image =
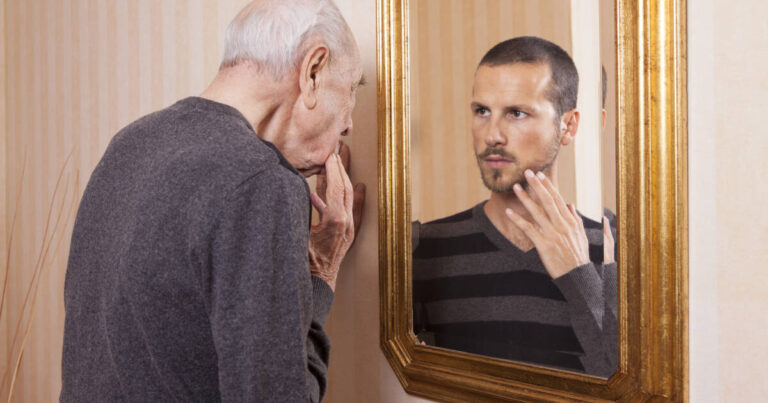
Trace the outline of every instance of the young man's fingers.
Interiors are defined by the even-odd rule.
[[[541,172],[540,171],[537,175],[546,189],[548,190],[552,197],[560,213],[564,217],[568,217],[568,211],[567,204],[562,196],[548,177]]]
[[[556,206],[555,201],[550,192],[545,186],[542,181],[543,174],[539,173],[540,176],[535,175],[532,170],[529,169],[525,171],[526,180],[538,197],[540,205],[546,213],[553,225],[557,228],[564,228],[565,223],[560,211]]]
[[[604,235],[612,244],[614,241],[609,221],[604,215],[603,220],[603,229]]]
[[[615,251],[615,242],[612,233],[609,221],[604,215],[603,220],[603,230],[604,238],[603,242],[604,250],[604,264],[614,263],[615,259],[614,257]]]
[[[570,211],[571,215],[576,221],[581,228],[583,228],[583,220],[581,216],[577,211],[574,204],[572,204],[572,203],[568,205],[568,210]]]
[[[554,229],[550,220],[547,215],[540,206],[536,204],[522,187],[520,184],[514,184],[513,189],[518,198],[519,199],[538,225],[545,231],[550,231]]]
[[[575,226],[574,228],[579,237],[584,243],[588,243],[586,232],[584,226],[583,220],[580,214],[578,213],[574,204],[568,204],[568,208],[570,212],[570,215],[575,222]]]

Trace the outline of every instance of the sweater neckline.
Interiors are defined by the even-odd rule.
[[[505,252],[510,253],[516,256],[522,256],[537,255],[536,248],[534,247],[526,251],[524,251],[510,241],[495,227],[486,214],[483,207],[488,202],[486,200],[479,203],[472,208],[472,215],[476,224],[483,233],[498,247]]]
[[[202,110],[220,113],[232,116],[242,121],[250,130],[255,132],[255,130],[242,113],[237,109],[229,105],[218,102],[205,98],[197,96],[191,96],[180,100],[173,106],[187,107]]]

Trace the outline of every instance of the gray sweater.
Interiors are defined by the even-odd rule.
[[[310,274],[308,266],[309,191],[306,182],[272,145],[258,138],[244,117],[236,109],[201,98],[187,98],[168,108],[142,118],[117,133],[91,177],[79,207],[71,247],[65,285],[66,314],[63,353],[61,401],[318,401],[323,396],[330,344],[323,328],[334,296],[328,284]]]
[[[419,339],[431,345],[483,355],[565,369],[608,377],[617,369],[617,289],[615,264],[603,265],[603,235],[602,224],[583,217],[585,230],[589,242],[590,262],[554,280],[549,275],[536,250],[521,251],[496,229],[484,212],[484,201],[463,212],[424,224],[413,222],[413,277],[414,331]],[[615,216],[606,210],[607,216],[615,227]]]

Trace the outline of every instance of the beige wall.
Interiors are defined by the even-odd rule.
[[[689,38],[690,246],[690,352],[691,402],[764,402],[768,393],[768,234],[768,157],[768,136],[764,133],[768,106],[764,99],[768,91],[768,76],[764,67],[768,60],[768,3],[759,0],[732,2],[721,0],[689,1]]]
[[[6,191],[6,178],[5,173],[6,169],[5,158],[6,153],[5,149],[6,139],[6,119],[5,115],[6,111],[6,91],[5,87],[6,77],[5,46],[6,31],[5,28],[5,6],[6,0],[0,0],[0,262],[4,262],[3,258],[7,256],[6,229],[6,211],[5,207]],[[2,372],[4,367],[3,358],[8,356],[7,325],[6,316],[0,313],[0,377],[2,377]],[[3,305],[2,298],[5,281],[6,267],[5,263],[0,263],[0,305]],[[0,399],[2,396],[2,387],[0,384]]]
[[[31,278],[26,269],[34,265],[55,177],[67,153],[76,145],[72,167],[67,172],[74,187],[74,172],[80,170],[79,195],[91,170],[115,130],[143,114],[200,91],[216,70],[223,27],[245,0],[109,1],[0,0],[0,77],[0,95],[0,158],[0,241],[11,223],[2,219],[14,209],[24,149],[28,158],[14,248],[8,306],[18,310],[20,294]],[[768,203],[766,152],[768,141],[762,130],[768,84],[762,65],[768,62],[768,33],[764,21],[768,6],[760,1],[698,0],[689,5],[690,98],[691,401],[760,401],[768,394],[767,343],[768,280],[766,268],[768,237],[765,208]],[[354,179],[369,184],[364,227],[341,275],[329,329],[334,345],[330,373],[328,402],[400,402],[423,401],[405,394],[378,348],[378,286],[376,208],[376,98],[374,84],[360,91],[352,138]],[[55,401],[58,393],[62,319],[62,282],[67,241],[56,254],[49,276],[41,285],[37,312],[22,363],[16,401]],[[360,44],[366,75],[375,83],[375,0],[339,0]],[[16,314],[0,318],[0,358],[8,358],[2,325]],[[5,370],[5,360],[0,359],[0,370]]]

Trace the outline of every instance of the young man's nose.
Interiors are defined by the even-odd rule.
[[[491,121],[489,125],[486,133],[485,140],[486,145],[491,146],[502,144],[506,144],[507,139],[505,134],[502,131],[498,123],[499,122]]]

